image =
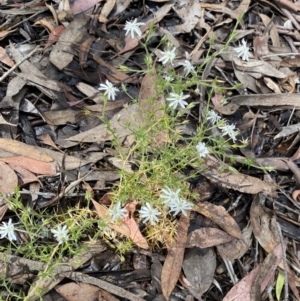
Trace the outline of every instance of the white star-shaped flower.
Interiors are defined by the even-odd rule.
[[[55,229],[53,229],[50,231],[54,234],[53,235],[58,242],[60,244],[61,244],[68,241],[69,239],[68,232],[69,234],[69,232],[66,225],[62,226],[60,225]]]
[[[236,141],[236,137],[237,131],[234,130],[236,130],[235,125],[231,125],[225,124],[227,125],[221,126],[219,128],[222,132],[222,136],[228,135],[233,141],[234,142]]]
[[[196,145],[196,147],[197,151],[201,159],[202,158],[205,157],[208,153],[209,155],[209,151],[205,144],[206,143],[200,142]]]
[[[153,208],[150,203],[147,202],[145,206],[142,206],[141,210],[139,210],[140,217],[142,218],[144,223],[148,222],[149,221],[152,226],[160,220],[156,217],[162,214],[161,213],[161,212],[156,209]]]
[[[237,56],[240,57],[242,57],[242,60],[247,61],[249,61],[249,56],[250,52],[249,51],[249,47],[247,47],[247,44],[245,40],[243,38],[242,41],[242,45],[241,45],[238,47],[237,47],[233,49],[237,52]]]
[[[188,104],[185,100],[185,99],[189,98],[189,95],[183,95],[182,91],[180,94],[172,93],[170,93],[170,95],[166,100],[170,102],[169,105],[172,109],[176,109],[178,106],[178,104],[181,108],[185,108]]]
[[[164,188],[162,190],[163,193],[159,196],[163,199],[163,203],[169,207],[170,207],[173,202],[175,202],[176,204],[177,200],[175,200],[179,197],[180,189],[178,189],[175,191],[172,190],[168,187]]]
[[[118,88],[114,87],[112,83],[107,80],[106,80],[105,84],[100,84],[100,88],[99,86],[98,90],[105,90],[104,95],[108,97],[109,100],[115,100],[115,96],[118,91],[119,91]]]
[[[164,78],[164,80],[168,82],[171,82],[175,79],[170,75],[165,75]]]
[[[132,21],[126,21],[126,23],[124,27],[124,31],[125,29],[126,31],[125,35],[127,36],[130,32],[131,38],[134,38],[135,33],[136,34],[141,37],[142,33],[139,27],[143,25],[145,25],[145,23],[141,22],[137,22],[137,19],[135,19],[131,22]]]
[[[189,62],[191,61],[185,60],[183,63],[179,63],[179,65],[184,67],[184,71],[186,72],[185,76],[187,76],[189,73],[194,72],[195,72],[195,67]]]
[[[121,203],[119,200],[117,203],[110,208],[109,209],[109,214],[111,218],[112,222],[116,222],[118,219],[123,218],[127,216],[127,210],[125,208],[121,208]]]
[[[8,223],[4,222],[2,224],[0,227],[0,239],[3,239],[5,236],[9,241],[17,240],[15,233],[15,229],[14,224],[13,225],[11,218],[10,220],[9,218]]]
[[[187,210],[191,210],[193,207],[193,205],[185,200],[186,199],[178,198],[177,197],[176,202],[173,202],[170,207],[170,211],[168,212],[174,212],[174,216],[181,212],[183,215],[187,216]]]
[[[174,58],[175,60],[176,55],[175,50],[176,52],[176,48],[175,46],[172,50],[162,51],[161,50],[162,56],[159,60],[164,65],[168,63],[169,61],[172,65],[173,63]]]
[[[207,115],[206,119],[210,121],[213,125],[220,121],[221,117],[215,112],[216,111],[210,110]]]

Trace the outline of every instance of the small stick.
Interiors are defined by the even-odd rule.
[[[0,82],[1,82],[10,74],[20,65],[29,58],[36,52],[40,50],[41,50],[43,49],[39,46],[37,46],[37,47],[24,57],[23,57],[21,61],[17,63],[11,68],[0,77]]]

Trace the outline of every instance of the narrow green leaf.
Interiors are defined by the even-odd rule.
[[[282,290],[284,283],[284,275],[283,273],[279,273],[277,278],[276,285],[276,296],[277,300],[280,300],[280,298]]]

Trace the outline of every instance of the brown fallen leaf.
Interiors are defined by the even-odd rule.
[[[48,175],[55,175],[56,173],[56,163],[54,162],[45,162],[22,156],[16,156],[14,157],[0,158],[0,160],[5,162],[8,163],[19,166],[32,172],[37,174]]]
[[[13,193],[15,189],[18,185],[18,178],[16,174],[12,168],[4,162],[0,161],[0,194],[4,194],[2,195]]]
[[[125,218],[121,220],[118,224],[116,223],[112,223],[108,212],[108,208],[100,204],[94,200],[92,200],[93,203],[96,209],[96,211],[100,218],[104,220],[109,223],[108,226],[119,233],[131,239],[138,246],[144,249],[148,249],[149,247],[147,242],[140,232],[139,228],[134,219],[132,218]]]
[[[234,238],[225,232],[217,228],[203,227],[204,228],[197,229],[189,233],[189,234],[187,238],[187,248],[197,247],[200,248],[206,248],[219,245],[224,244],[232,240]]]
[[[54,288],[56,292],[57,292],[68,301],[78,301],[87,300],[85,301],[93,300],[97,300],[99,295],[100,292],[101,294],[101,289],[97,287],[90,284],[84,283],[80,283],[80,284],[73,282],[65,284],[61,285],[60,285]]]
[[[58,25],[60,26],[55,27],[53,32],[51,32],[49,36],[46,44],[44,48],[44,50],[51,46],[52,45],[57,42],[60,36],[63,32],[65,28],[63,25]]]
[[[300,54],[296,54],[292,56],[288,56],[283,59],[279,64],[280,67],[300,67]]]
[[[252,287],[260,273],[261,265],[259,265],[254,269],[246,276],[241,280],[233,287],[231,289],[225,296],[222,301],[250,301],[251,299],[250,295]],[[282,247],[280,243],[270,255],[273,264],[271,266],[268,273],[263,277],[263,281],[261,281],[260,292],[264,291],[270,279],[273,275],[277,266],[282,258]],[[264,259],[268,261],[265,265],[269,265],[268,262],[270,259]],[[273,259],[275,255],[275,262]]]
[[[276,246],[280,243],[280,238],[276,224],[276,216],[264,207],[263,202],[265,197],[261,194],[257,195],[252,203],[250,211],[250,217],[254,235],[257,240],[264,250],[265,250],[269,253],[273,251]]]
[[[116,1],[117,0],[109,0],[111,1],[106,1],[104,5],[101,10],[101,12],[98,19],[99,19],[99,22],[104,23],[105,23],[109,20],[107,19],[109,15],[112,11],[115,5]]]
[[[240,229],[238,225],[225,209],[223,206],[217,206],[208,202],[201,202],[194,206],[193,210],[203,215],[212,220],[217,224],[224,230],[229,234],[234,237],[240,239],[242,239],[242,234]]]
[[[205,163],[208,168],[200,173],[204,176],[217,186],[221,186],[225,188],[233,189],[244,193],[255,194],[262,192],[275,197],[277,195],[276,191],[277,187],[275,184],[268,183],[261,180],[257,178],[250,176],[246,174],[242,174],[238,172],[219,172],[219,168],[222,167],[220,162],[215,158],[211,156],[206,156]]]
[[[300,107],[300,100],[296,92],[293,94],[262,94],[242,95],[238,95],[232,97],[228,100],[235,104],[239,106],[249,106],[257,108],[266,108],[281,107],[285,107],[299,109]]]
[[[32,173],[26,169],[17,165],[13,164],[9,164],[10,167],[19,174],[19,180],[18,182],[19,186],[26,185],[24,184],[35,182],[39,182],[42,186],[42,184],[38,178]]]
[[[6,65],[10,67],[13,67],[15,63],[11,59],[6,52],[6,50],[2,47],[0,47],[0,61]]]
[[[138,246],[141,248],[145,249],[149,249],[149,246],[146,240],[141,233],[139,229],[139,227],[135,220],[132,218],[124,218],[123,221],[124,224],[127,225],[130,230],[130,234],[129,238]]]
[[[187,216],[181,215],[178,224],[176,237],[174,243],[170,246],[168,250],[168,254],[166,258],[162,269],[161,280],[162,293],[166,300],[168,300],[172,292],[175,287],[180,275],[184,254],[188,227],[190,222],[189,219],[190,211]]]
[[[196,299],[201,300],[201,296],[209,289],[213,281],[216,267],[216,255],[213,248],[202,249],[196,248],[186,250],[182,267],[187,281],[185,281],[190,292]]]
[[[255,280],[251,289],[250,296],[250,300],[253,301],[258,301],[262,300],[262,298],[261,294],[264,288],[267,287],[268,283],[273,280],[273,277],[276,269],[278,265],[281,261],[283,253],[282,252],[282,246],[281,244],[275,248],[274,251],[268,254],[260,268],[259,274],[258,275]]]
[[[4,138],[0,138],[0,149],[4,150],[8,152],[12,153],[37,160],[45,162],[53,162],[53,159],[49,156],[41,149],[38,148],[15,140]]]
[[[103,1],[101,0],[78,0],[80,1],[76,1],[71,4],[71,12],[75,15],[82,13],[91,8],[95,6],[98,3]]]
[[[218,251],[221,256],[224,260],[233,261],[236,259],[240,259],[249,249],[251,245],[252,239],[252,227],[250,222],[249,225],[243,229],[242,233],[243,239],[232,239],[230,242],[220,245],[217,246]]]

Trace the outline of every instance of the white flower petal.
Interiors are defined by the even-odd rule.
[[[212,110],[208,112],[206,119],[210,121],[213,125],[220,121],[221,117],[214,111]]]
[[[111,218],[112,222],[116,222],[118,219],[123,218],[127,216],[127,210],[125,208],[121,208],[121,203],[119,200],[117,203],[110,208],[109,209],[109,214]]]
[[[143,25],[145,25],[145,23],[141,22],[137,22],[137,19],[132,20],[134,21],[126,21],[126,23],[124,27],[124,30],[126,30],[126,37],[130,32],[131,38],[134,38],[135,34],[139,36],[143,35],[139,27]]]
[[[236,140],[236,136],[238,132],[236,131],[234,130],[236,130],[235,125],[228,125],[228,124],[224,126],[220,126],[219,129],[221,129],[222,133],[222,136],[228,135],[233,141],[234,143]]]
[[[50,231],[54,234],[53,235],[58,242],[59,244],[63,244],[63,243],[68,241],[69,239],[68,233],[69,233],[68,229],[66,225],[63,226],[59,225],[56,229],[53,229]]]
[[[160,59],[158,60],[164,65],[168,63],[169,61],[172,65],[173,63],[174,58],[175,60],[176,54],[175,52],[176,50],[175,46],[172,50],[168,50],[164,52],[162,51],[161,50],[162,55]]]
[[[208,153],[209,155],[209,151],[205,144],[206,143],[199,142],[196,146],[197,151],[200,157],[201,158],[205,157]]]
[[[247,47],[247,44],[245,40],[243,38],[242,41],[242,45],[241,45],[238,47],[237,47],[233,49],[237,52],[237,56],[240,57],[242,57],[242,60],[247,61],[249,60],[249,56],[250,52],[249,51],[249,47]]]
[[[4,222],[2,224],[0,227],[0,231],[1,239],[5,237],[11,241],[16,240],[17,240],[17,238],[15,234],[15,230],[14,223],[13,225],[11,218],[10,220],[9,218],[8,223]]]
[[[156,209],[153,208],[151,204],[147,202],[146,205],[142,206],[141,210],[139,210],[140,217],[142,218],[144,223],[145,223],[149,221],[151,225],[153,225],[158,222],[159,222],[159,220],[157,216],[161,215],[161,212]]]
[[[104,94],[106,96],[111,100],[115,100],[115,96],[118,91],[119,91],[118,88],[114,87],[112,83],[107,80],[106,80],[105,84],[100,84],[100,88],[99,86],[98,90],[103,91],[101,90],[105,91]]]
[[[184,67],[184,71],[186,72],[185,76],[187,76],[189,73],[194,72],[195,72],[195,67],[191,65],[193,64],[190,63],[190,61],[186,60],[182,63],[180,63],[178,64]]]
[[[169,107],[173,108],[171,109],[176,109],[179,105],[181,108],[185,108],[188,104],[185,100],[185,99],[189,98],[189,95],[183,95],[182,91],[180,94],[172,93],[171,92],[168,98],[165,99],[170,102]]]

